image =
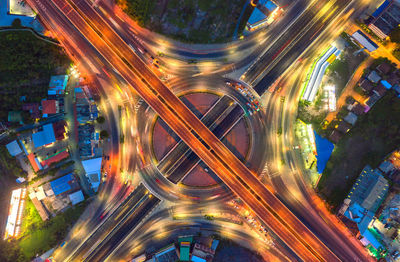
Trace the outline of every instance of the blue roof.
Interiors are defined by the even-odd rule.
[[[351,220],[357,223],[360,223],[365,213],[365,208],[364,208],[357,203],[351,203],[351,204],[347,210],[346,211],[344,215]]]
[[[9,152],[11,156],[15,156],[21,153],[22,153],[22,151],[17,141],[15,140],[11,142],[6,145],[6,147]]]
[[[360,30],[355,31],[358,33],[366,39],[373,47],[378,48],[379,46],[367,36]]]
[[[52,143],[56,141],[54,131],[52,124],[48,124],[43,126],[43,130],[32,134],[32,138],[35,148],[39,147]]]
[[[320,136],[314,131],[317,154],[316,159],[317,157],[317,172],[321,174],[325,168],[326,165],[329,159],[334,148],[334,145],[327,139],[323,138]]]
[[[69,183],[68,182],[73,180],[73,176],[72,174],[68,174],[55,180],[50,182],[51,187],[55,195],[58,195],[71,189],[71,187]]]
[[[84,196],[81,190],[77,191],[73,193],[69,194],[69,198],[72,204],[73,205],[74,205],[83,201],[84,200]]]
[[[387,89],[390,89],[392,86],[390,83],[385,80],[381,80],[381,84]]]
[[[267,16],[257,8],[255,8],[250,17],[248,21],[248,22],[250,25],[254,25],[267,18]]]
[[[194,255],[192,255],[191,261],[194,262],[206,262],[206,260],[202,258],[198,257]]]
[[[211,249],[215,251],[219,243],[219,240],[214,239],[212,242]]]
[[[384,1],[372,15],[374,17],[376,17],[380,15],[383,11],[390,3],[391,1],[389,0],[385,0],[387,1]]]
[[[270,12],[274,11],[277,7],[276,4],[271,1],[267,1],[265,4],[265,6]]]
[[[364,233],[361,234],[372,244],[372,246],[376,249],[383,248],[383,247],[379,240],[373,235],[371,231],[367,229]]]

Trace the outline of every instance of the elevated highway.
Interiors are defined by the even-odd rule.
[[[246,203],[258,216],[270,228],[302,259],[306,261],[338,261],[339,259],[314,235],[270,192],[262,184],[250,170],[228,150],[216,136],[197,118],[193,114],[143,63],[121,38],[113,31],[86,1],[67,1],[56,0],[52,2],[44,0],[28,0],[35,10],[41,14],[43,18],[61,27],[66,21],[72,23],[76,27],[73,31],[63,29],[59,31],[65,37],[71,38],[84,36],[96,49],[101,56],[131,85],[127,87],[131,92],[137,92],[205,163],[220,177],[222,181]]]

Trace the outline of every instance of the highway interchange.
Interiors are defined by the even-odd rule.
[[[281,246],[288,246],[276,256],[281,260],[330,261],[366,261],[366,255],[355,240],[346,237],[335,221],[315,205],[312,194],[299,175],[304,171],[294,149],[293,123],[296,115],[295,107],[302,78],[283,82],[283,89],[279,94],[264,92],[282,75],[306,64],[295,61],[318,39],[329,40],[321,36],[331,24],[362,6],[358,1],[316,1],[310,3],[300,0],[288,7],[287,14],[270,31],[262,30],[247,39],[230,44],[218,51],[201,51],[201,56],[197,51],[197,59],[205,58],[207,62],[193,65],[182,62],[182,56],[195,56],[196,52],[180,50],[179,46],[162,50],[167,56],[158,58],[165,75],[173,75],[176,79],[161,81],[163,73],[148,62],[150,57],[144,50],[157,54],[157,43],[153,42],[146,46],[149,35],[131,34],[138,29],[118,17],[118,12],[101,1],[95,4],[85,0],[28,0],[29,4],[39,13],[43,23],[60,41],[79,68],[96,82],[102,98],[102,107],[110,120],[111,136],[110,169],[107,179],[95,203],[82,215],[90,218],[78,222],[70,234],[64,246],[55,251],[55,261],[101,261],[109,259],[116,252],[122,257],[119,249],[126,239],[136,239],[141,236],[127,236],[135,231],[140,223],[146,223],[150,213],[176,202],[193,202],[201,208],[223,201],[229,201],[235,197],[231,190],[255,213]],[[265,133],[266,142],[255,149],[259,154],[258,162],[267,163],[266,167],[259,165],[243,164],[220,140],[234,123],[227,121],[223,125],[213,126],[214,121],[224,112],[238,120],[246,111],[246,98],[224,92],[240,106],[223,106],[200,121],[171,90],[178,90],[179,82],[190,85],[200,77],[209,87],[223,85],[226,80],[222,75],[229,74],[254,62],[253,66],[242,76],[242,80],[252,85],[261,97],[263,111],[248,118],[262,118],[258,128]],[[164,165],[161,161],[158,169],[164,172],[170,170],[169,180],[176,182],[180,179],[173,165],[183,151],[192,161],[182,159],[181,164],[186,167],[197,163],[197,156],[225,182],[218,192],[201,192],[200,198],[195,191],[191,199],[187,197],[188,192],[166,184],[165,189],[158,191],[161,185],[146,172],[153,165],[142,160],[148,155],[141,147],[141,140],[146,139],[149,132],[139,132],[137,120],[147,114],[134,114],[141,109],[159,115],[185,143],[178,144],[180,151],[172,151]],[[283,172],[295,173],[296,191],[289,190]],[[264,186],[255,174],[270,176],[270,185]],[[171,213],[159,211],[159,215],[167,219]],[[282,169],[278,159],[284,159],[287,164]],[[125,143],[119,143],[122,133]],[[128,176],[134,177],[126,184]],[[283,135],[276,135],[281,128]],[[125,248],[126,255],[130,254],[130,250]],[[300,197],[294,196],[292,192],[297,192]],[[138,94],[146,103],[140,101]],[[138,185],[141,179],[144,185]]]

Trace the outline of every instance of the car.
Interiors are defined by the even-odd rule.
[[[232,86],[232,83],[230,81],[226,81],[225,83],[230,86]]]
[[[157,178],[155,179],[156,183],[160,184],[161,183],[159,179]]]
[[[246,105],[250,108],[252,108],[252,105],[248,102],[246,102]]]

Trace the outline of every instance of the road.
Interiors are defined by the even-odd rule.
[[[329,259],[337,260],[336,256],[324,245],[272,194],[262,184],[222,143],[219,139],[214,136],[183,104],[168,88],[163,85],[141,61],[118,36],[107,25],[86,2],[82,1],[74,4],[81,5],[75,10],[64,2],[54,1],[57,6],[102,55],[135,89],[139,94],[164,120],[199,156],[222,180],[233,191],[246,202],[249,207],[256,212],[261,219],[302,258],[309,261]],[[46,14],[53,14],[58,12],[56,8],[47,2],[37,0],[37,11],[46,10]],[[204,141],[208,148],[199,139]],[[76,10],[80,10],[80,15]]]
[[[315,1],[313,5],[302,14],[300,18],[295,21],[291,26],[260,58],[257,62],[252,65],[246,73],[242,76],[242,80],[251,85],[258,94],[262,95],[270,85],[272,85],[299,57],[310,44],[318,37],[320,32],[324,30],[351,2],[350,0],[339,0],[337,1]]]

